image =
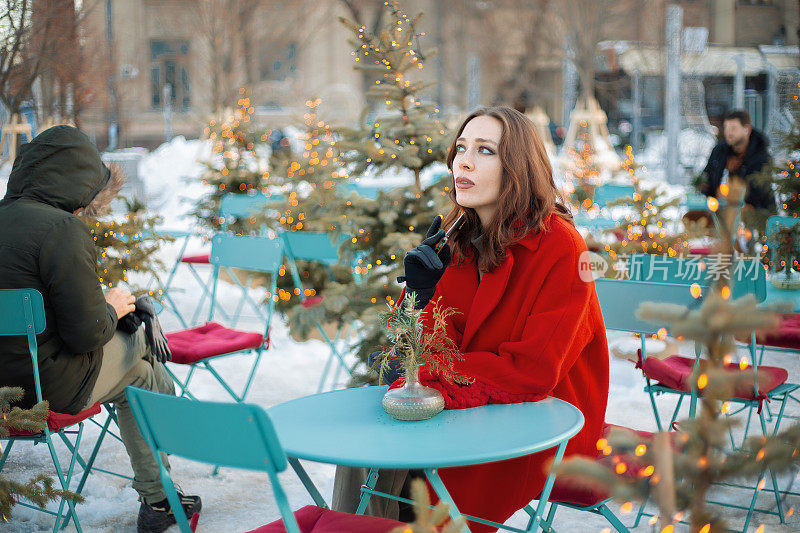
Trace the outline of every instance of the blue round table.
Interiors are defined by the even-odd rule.
[[[333,391],[296,399],[271,407],[268,412],[293,467],[318,504],[324,503],[297,459],[357,467],[371,468],[357,513],[363,513],[371,494],[388,495],[374,491],[379,469],[422,469],[441,500],[451,505],[451,517],[461,516],[436,471],[440,467],[464,466],[503,460],[523,456],[558,446],[554,466],[560,462],[568,440],[580,430],[584,423],[583,415],[577,408],[562,400],[550,398],[537,402],[483,406],[469,409],[446,410],[431,419],[417,422],[399,421],[392,418],[382,409],[381,400],[388,387],[363,387]],[[526,531],[535,531],[548,499],[555,475],[550,472],[536,510]]]

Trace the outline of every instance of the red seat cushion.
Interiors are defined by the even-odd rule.
[[[759,344],[800,350],[800,313],[788,313],[781,315],[781,322],[778,330],[763,333],[759,333],[756,337]]]
[[[92,416],[100,413],[101,409],[100,403],[97,402],[88,408],[74,415],[59,413],[48,410],[47,426],[49,430],[54,432],[78,423]],[[37,432],[31,432],[15,430],[10,430],[10,434],[18,436],[35,435]]]
[[[559,503],[566,503],[579,506],[592,507],[611,497],[607,489],[597,484],[591,483],[584,480],[570,477],[560,477],[554,482],[549,501]],[[611,429],[622,429],[631,431],[644,440],[652,437],[653,433],[645,431],[640,431],[605,423],[604,428],[604,437],[607,437]],[[624,457],[620,459],[627,464],[626,475],[634,475],[644,466],[639,464],[631,457]],[[608,466],[612,466],[612,460],[610,456],[605,456],[600,449],[596,458],[598,462],[604,463]]]
[[[264,337],[260,334],[231,329],[217,323],[209,322],[202,326],[165,334],[172,354],[172,362],[180,364],[192,364],[200,360],[210,357],[247,349],[253,349],[261,347],[264,342]]]
[[[386,533],[399,526],[404,526],[404,523],[393,520],[363,515],[357,515],[325,509],[312,505],[307,505],[294,513],[295,518],[302,533]],[[285,533],[286,529],[281,519],[253,530],[248,533]]]
[[[200,254],[185,256],[181,257],[181,262],[188,263],[210,264],[210,256],[209,252],[204,254]]]
[[[688,252],[692,255],[707,255],[711,254],[712,250],[712,246],[691,246]]]
[[[322,300],[323,300],[323,296],[313,296],[305,299],[300,302],[302,306],[307,308],[315,306],[321,304]]]
[[[646,376],[669,388],[687,392],[691,390],[691,384],[689,380],[696,359],[679,356],[670,356],[662,361],[654,357],[646,358],[642,363],[642,370]],[[788,373],[784,368],[767,366],[758,366],[759,393],[767,393],[788,379]],[[744,379],[737,383],[734,393],[735,398],[748,399],[756,399],[754,384]],[[733,373],[738,373],[745,377],[752,376],[752,368],[740,369],[739,364],[731,363],[726,365],[726,371]]]

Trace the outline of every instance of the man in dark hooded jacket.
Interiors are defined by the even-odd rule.
[[[726,182],[729,177],[737,176],[746,182],[748,188],[744,203],[754,208],[773,209],[775,205],[773,192],[768,184],[759,183],[752,178],[771,160],[768,151],[768,139],[759,131],[752,127],[749,112],[742,110],[728,112],[723,121],[724,138],[713,148],[703,173],[703,180],[699,186],[699,191],[707,196],[718,196],[720,185]]]
[[[98,401],[115,403],[121,436],[130,458],[134,476],[133,487],[142,499],[138,520],[138,532],[162,532],[175,522],[159,478],[157,463],[138,429],[124,393],[125,386],[130,385],[174,395],[174,386],[161,362],[156,361],[147,344],[143,327],[129,334],[117,330],[118,320],[134,310],[134,297],[125,289],[113,288],[104,294],[96,272],[97,251],[89,229],[76,215],[83,210],[97,212],[117,194],[124,178],[111,172],[103,163],[97,150],[85,134],[70,126],[56,126],[45,131],[20,148],[9,178],[6,194],[0,204],[0,289],[33,288],[43,295],[47,328],[37,338],[39,371],[43,397],[54,412],[76,414]],[[33,371],[25,337],[0,337],[0,385],[22,387],[26,393],[22,406],[31,406],[35,401]],[[200,497],[180,495],[189,518],[201,508]]]

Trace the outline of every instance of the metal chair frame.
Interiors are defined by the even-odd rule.
[[[182,509],[180,501],[169,473],[161,459],[161,452],[179,456],[196,461],[250,470],[266,472],[282,518],[288,533],[301,533],[277,474],[286,470],[290,461],[281,447],[270,417],[260,406],[241,403],[237,404],[195,401],[152,392],[129,386],[126,391],[134,416],[144,438],[150,446],[159,468],[159,474],[172,509]],[[175,515],[181,533],[193,533],[185,514],[178,511]],[[309,491],[318,506],[327,507],[318,492]]]
[[[46,324],[42,294],[34,289],[0,289],[0,316],[4,317],[0,323],[0,336],[26,336],[31,359],[37,403],[42,401],[41,385],[38,364],[38,349],[36,336],[44,331]],[[3,440],[9,441],[0,456],[0,470],[1,472],[15,441],[30,441],[35,445],[42,443],[47,445],[61,489],[68,490],[74,474],[76,462],[80,462],[84,469],[84,479],[92,467],[95,453],[88,463],[83,461],[78,452],[83,433],[83,421],[53,432],[46,426],[42,432],[34,435],[11,435]],[[57,513],[20,501],[16,504],[55,516],[56,520],[53,531],[66,527],[69,519],[73,518],[77,532],[82,530],[75,508],[75,502],[61,498]],[[58,435],[64,442],[71,453],[69,464],[66,475],[63,471],[53,443],[53,435]],[[83,487],[82,482],[76,491],[78,495]],[[68,435],[74,436],[74,440],[70,440]],[[64,507],[66,503],[67,509],[65,514]]]
[[[284,244],[285,253],[295,288],[301,301],[307,300],[297,264],[298,260],[315,262],[323,265],[333,280],[333,274],[331,266],[341,263],[337,245],[333,242],[331,234],[323,232],[300,231],[294,232],[286,231],[281,234]],[[323,392],[332,364],[338,363],[330,383],[335,384],[342,370],[351,375],[353,370],[344,360],[344,356],[336,346],[343,338],[343,329],[352,330],[347,325],[337,330],[335,337],[331,339],[319,322],[315,322],[315,326],[330,350],[329,356],[325,364],[320,380],[317,392]],[[348,237],[344,236],[339,239],[339,243],[343,242]],[[356,280],[360,279],[353,269]]]
[[[217,298],[217,290],[220,268],[230,267],[267,273],[270,277],[270,283],[267,290],[266,301],[267,310],[264,316],[264,339],[268,339],[270,326],[277,296],[277,279],[283,253],[282,241],[276,238],[236,235],[219,233],[212,238],[211,262],[214,266],[212,277],[211,306],[209,312],[208,321],[213,321]],[[189,389],[189,384],[197,369],[207,369],[236,402],[243,402],[252,384],[260,360],[265,349],[263,345],[257,348],[241,350],[213,356],[185,365],[190,367],[188,375],[182,380],[175,375],[168,364],[165,368],[181,390],[181,395],[196,399]],[[237,394],[215,368],[211,364],[213,360],[250,352],[255,352],[255,359],[249,373],[241,395]],[[232,278],[242,286],[235,274],[231,271]],[[257,306],[248,295],[247,299],[252,305]]]
[[[626,331],[638,334],[641,340],[642,362],[647,358],[645,336],[657,334],[659,327],[635,317],[635,311],[641,303],[648,301],[681,305],[691,308],[699,304],[700,299],[695,299],[690,293],[689,287],[685,284],[659,283],[631,280],[597,279],[595,284],[606,328],[612,330]],[[646,385],[645,390],[649,396],[656,423],[659,431],[664,431],[655,401],[656,396],[662,394],[678,394],[678,401],[670,422],[670,429],[677,418],[683,397],[690,397],[690,419],[695,416],[698,393],[693,383],[690,391],[680,391],[661,385],[652,383],[649,377],[645,376]],[[747,530],[754,511],[778,515],[782,523],[785,519],[781,499],[781,495],[775,475],[770,472],[772,488],[778,508],[777,512],[767,509],[756,509],[755,504],[759,489],[747,486],[741,486],[754,492],[751,501],[748,512],[742,532]],[[783,384],[766,394],[770,400],[777,400],[782,403],[773,431],[775,435],[779,429],[788,395],[800,386],[793,384]],[[730,398],[729,402],[741,404],[746,408],[757,408],[760,401],[740,398]],[[769,435],[764,412],[758,413],[763,435]],[[637,526],[644,513],[644,504],[641,505],[633,528]],[[700,347],[695,344],[695,369],[700,359]],[[757,379],[757,361],[753,359],[753,374]],[[720,502],[708,501],[712,503],[735,507],[742,507]],[[758,396],[758,382],[756,378],[755,383],[755,396]],[[755,483],[757,487],[764,475]],[[755,357],[754,346],[751,354]]]

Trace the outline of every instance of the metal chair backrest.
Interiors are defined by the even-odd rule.
[[[666,303],[691,307],[699,302],[691,295],[689,286],[675,284],[625,280],[607,279],[595,279],[595,286],[605,325],[607,329],[646,334],[655,334],[663,327],[668,329],[667,324],[661,325],[642,320],[636,316],[636,312],[641,303],[648,302]]]
[[[278,238],[255,236],[247,236],[219,233],[212,237],[212,245],[209,260],[211,264],[216,265],[270,273],[277,272],[281,264],[283,253],[282,241]]]
[[[289,261],[291,274],[296,288],[300,289],[300,299],[305,299],[302,283],[296,263],[297,260],[302,260],[320,263],[326,267],[329,275],[333,280],[333,273],[330,267],[341,262],[339,254],[339,245],[349,238],[345,235],[341,235],[335,245],[331,238],[331,234],[325,232],[303,231],[284,231],[281,235],[284,243],[286,255]]]
[[[723,254],[686,258],[672,257],[649,254],[631,254],[628,259],[628,276],[631,280],[684,285],[698,284],[705,288],[712,286],[722,276],[728,276],[729,261]],[[758,258],[736,260],[734,264],[732,284],[732,298],[739,298],[747,294],[754,294],[758,302],[763,302],[766,298],[767,287],[766,270]]]
[[[226,233],[218,233],[212,237],[212,245],[209,260],[214,267],[211,306],[209,312],[209,321],[213,319],[220,267],[231,267],[251,271],[263,272],[269,274],[270,280],[266,301],[268,312],[266,319],[266,336],[269,332],[269,328],[274,307],[274,299],[277,293],[277,280],[283,257],[284,251],[283,241],[279,238],[275,237],[237,235]]]
[[[381,187],[374,185],[361,185],[356,182],[349,182],[351,183],[346,183],[336,186],[339,193],[346,197],[349,193],[353,192],[362,197],[369,199],[377,199],[380,192],[386,193],[392,188]]]
[[[615,184],[605,184],[597,187],[594,192],[593,201],[595,203],[601,208],[605,207],[610,203],[616,200],[627,197],[632,197],[635,191],[634,186]]]
[[[286,529],[291,532],[300,532],[277,474],[287,469],[287,459],[269,416],[260,406],[241,403],[223,403],[194,400],[162,394],[128,386],[126,392],[133,414],[144,438],[151,448],[158,463],[162,482],[169,498],[172,494],[177,499],[172,482],[158,452],[176,455],[192,460],[211,464],[267,472]],[[176,513],[180,530],[186,533],[192,531],[183,513]]]
[[[770,255],[770,260],[774,262],[777,243],[775,239],[776,232],[782,228],[790,228],[799,222],[800,222],[800,218],[788,216],[773,215],[767,219],[765,232]]]
[[[337,244],[332,243],[331,234],[324,232],[302,231],[285,231],[280,235],[283,239],[287,255],[296,260],[301,260],[312,261],[322,263],[330,266],[339,263],[338,244],[347,239],[344,235]]]
[[[266,213],[269,202],[273,202],[281,199],[282,195],[278,194],[266,195],[260,192],[255,193],[239,194],[233,193],[225,194],[220,201],[220,215],[222,228],[226,229],[233,219],[246,219]]]
[[[42,401],[41,385],[39,376],[36,335],[42,333],[46,326],[43,298],[38,290],[24,288],[26,289],[0,289],[0,336],[26,336],[32,361],[36,396],[38,403]]]

